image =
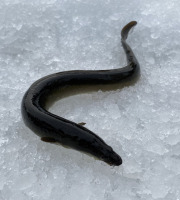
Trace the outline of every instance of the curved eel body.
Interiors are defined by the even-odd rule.
[[[112,148],[104,142],[101,138],[91,131],[81,125],[68,120],[51,113],[47,111],[45,105],[46,97],[52,94],[54,90],[58,88],[62,88],[67,86],[80,85],[107,84],[116,83],[133,79],[139,75],[140,70],[138,62],[135,57],[132,50],[126,42],[127,37],[130,29],[138,23],[133,21],[129,23],[122,29],[121,34],[122,40],[121,38],[122,45],[126,54],[127,60],[127,66],[118,69],[106,70],[101,70],[95,71],[91,70],[85,71],[81,70],[60,72],[42,78],[33,83],[27,91],[24,96],[22,100],[21,109],[23,120],[27,127],[28,127],[39,136],[40,136],[42,141],[60,144],[82,152],[87,153],[111,165],[117,166],[122,164],[122,159],[118,154],[114,152]]]

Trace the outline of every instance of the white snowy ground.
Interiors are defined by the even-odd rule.
[[[0,0],[0,126],[0,200],[80,200],[180,200],[180,195],[180,55],[180,0],[133,0],[129,1],[121,0],[24,0]],[[134,51],[141,66],[141,77],[135,85],[112,91],[104,92],[100,91],[72,96],[61,100],[54,104],[50,111],[76,122],[87,122],[86,126],[104,139],[123,159],[123,165],[113,168],[102,162],[78,152],[58,146],[41,142],[39,138],[24,125],[21,117],[20,106],[23,95],[30,85],[39,78],[52,73],[66,70],[85,69],[104,69],[117,68],[125,65],[126,61],[120,42],[120,32],[122,27],[131,20],[136,20],[138,23],[128,40]]]

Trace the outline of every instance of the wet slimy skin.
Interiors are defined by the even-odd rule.
[[[138,23],[133,20],[123,28],[121,32],[121,39],[122,45],[126,54],[127,60],[127,66],[118,69],[104,70],[100,70],[96,71],[90,70],[87,71],[81,70],[60,72],[46,76],[38,80],[32,84],[25,94],[22,100],[21,109],[23,119],[25,124],[29,128],[39,136],[40,136],[42,141],[47,142],[59,144],[91,155],[111,165],[118,166],[122,164],[122,160],[120,156],[108,145],[101,138],[91,131],[83,126],[83,123],[77,124],[73,122],[51,113],[47,110],[46,105],[47,96],[50,96],[55,90],[71,86],[78,85],[95,85],[110,84],[122,82],[126,82],[130,81],[134,79],[139,75],[140,71],[139,65],[134,55],[132,50],[126,42],[127,37],[130,29]]]

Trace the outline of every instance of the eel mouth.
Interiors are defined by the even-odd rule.
[[[111,161],[110,165],[117,166],[121,165],[122,164],[122,160],[120,156],[119,155],[115,153],[117,155],[114,155],[111,157]]]
[[[111,166],[117,166],[121,165],[123,161],[122,162],[122,158],[116,153],[112,150],[112,151],[108,153],[106,157],[102,159],[102,160]]]

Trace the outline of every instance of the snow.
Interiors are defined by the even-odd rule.
[[[179,43],[180,33],[180,4],[179,0],[163,1],[133,0],[129,2],[121,0],[70,0],[33,0],[29,1],[23,0],[0,0],[0,120],[0,149],[1,153],[0,166],[0,199],[5,200],[43,200],[74,200],[78,199],[89,200],[163,200],[180,200],[180,191],[179,187],[180,179],[180,74],[180,47]],[[117,68],[126,65],[125,55],[120,43],[120,33],[122,26],[135,19],[138,23],[129,37],[128,41],[135,53],[141,67],[141,77],[135,84],[106,91],[97,90],[92,92],[85,89],[83,93],[65,97],[59,100],[51,107],[50,111],[77,123],[86,122],[85,126],[103,138],[123,158],[123,164],[118,167],[112,167],[100,161],[76,151],[59,146],[45,143],[24,125],[21,116],[20,108],[21,100],[25,92],[32,83],[43,76],[60,71],[81,69],[86,70],[91,69],[95,70]]]

